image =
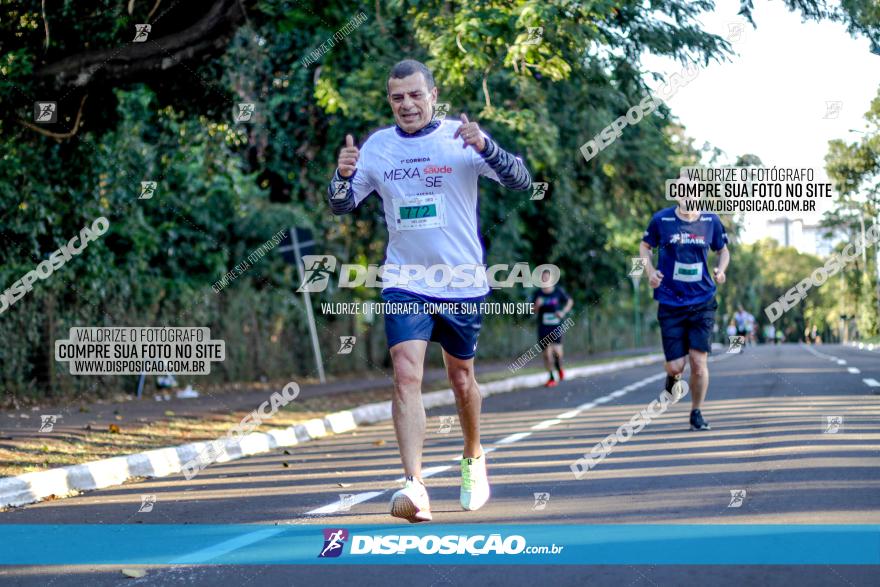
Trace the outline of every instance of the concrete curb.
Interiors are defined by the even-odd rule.
[[[192,460],[210,445],[208,440],[86,463],[0,479],[0,509],[35,503],[51,496],[58,498],[69,497],[80,492],[120,485],[135,477],[163,477],[180,473],[184,464]],[[351,431],[362,425],[373,424],[391,419],[391,400],[333,413],[291,427],[260,433],[251,433],[241,438],[239,442],[227,441],[225,453],[215,462],[227,462],[248,456],[266,453],[277,448],[292,446],[330,435]],[[653,354],[640,357],[596,365],[566,369],[567,379],[584,377],[653,363],[662,360],[662,354]],[[546,381],[546,373],[512,377],[479,385],[483,396],[540,386]],[[425,409],[455,404],[451,388],[423,394]]]

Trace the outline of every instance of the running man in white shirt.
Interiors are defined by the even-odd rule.
[[[339,156],[337,169],[327,193],[334,214],[349,214],[373,191],[381,198],[389,232],[385,265],[455,268],[469,265],[477,276],[484,263],[484,250],[478,231],[478,177],[486,176],[513,190],[528,190],[532,180],[522,160],[506,152],[462,113],[461,122],[433,120],[438,91],[429,68],[415,60],[404,60],[392,67],[386,87],[396,126],[374,132],[359,149],[350,134]],[[393,419],[406,479],[405,486],[391,497],[391,515],[413,522],[432,520],[428,497],[421,475],[426,422],[421,390],[425,354],[429,341],[440,342],[449,380],[455,396],[464,439],[461,467],[460,505],[467,511],[481,508],[490,496],[484,451],[480,444],[481,396],[474,375],[474,359],[482,318],[477,308],[489,290],[485,279],[442,280],[430,269],[422,276],[414,276],[383,288],[382,300],[420,309],[404,313],[385,313],[385,326],[394,370]],[[455,303],[455,307],[434,311],[428,304]]]

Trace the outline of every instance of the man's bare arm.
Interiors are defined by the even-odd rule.
[[[640,257],[645,261],[645,271],[648,277],[650,287],[657,289],[661,283],[664,276],[661,272],[655,269],[652,262],[652,248],[645,242],[641,240],[639,248]]]

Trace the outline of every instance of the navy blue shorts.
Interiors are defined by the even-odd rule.
[[[674,306],[663,304],[659,304],[657,317],[661,331],[663,348],[666,360],[670,361],[687,356],[690,349],[711,353],[711,346],[717,302],[713,298],[705,302],[686,306]]]
[[[545,348],[552,344],[563,345],[563,334],[562,325],[545,325],[539,324],[538,329],[538,340],[539,344],[543,344]]]
[[[459,359],[469,359],[475,356],[482,319],[479,304],[483,301],[484,297],[448,300],[424,296],[398,288],[390,288],[382,291],[382,301],[397,304],[393,310],[384,313],[387,342],[389,348],[401,342],[412,340],[422,340],[438,342],[446,352]],[[436,307],[440,304],[455,304],[455,307]]]

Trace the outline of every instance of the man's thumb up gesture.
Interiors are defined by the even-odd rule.
[[[355,172],[357,163],[359,156],[359,150],[355,145],[354,138],[349,133],[346,137],[346,143],[344,148],[340,152],[338,160],[338,169],[340,176],[347,179],[351,177]]]

